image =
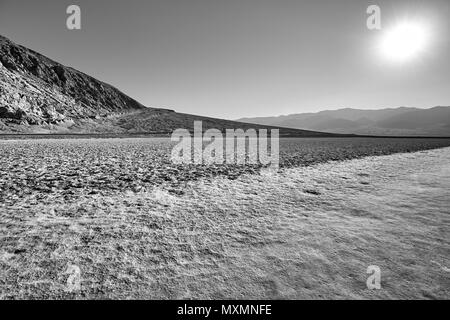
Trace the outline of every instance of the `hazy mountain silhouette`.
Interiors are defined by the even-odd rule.
[[[401,107],[376,110],[366,110],[346,108],[344,109],[323,111],[315,113],[303,113],[272,117],[242,118],[238,120],[250,123],[279,126],[284,126],[303,129],[340,133],[348,133],[368,135],[403,135],[450,136],[450,107],[436,107],[428,109],[422,109]]]

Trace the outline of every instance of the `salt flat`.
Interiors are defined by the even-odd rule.
[[[450,295],[450,239],[448,211],[450,203],[450,148],[439,149],[317,164],[306,167],[285,168],[279,173],[242,174],[235,181],[223,176],[187,181],[182,194],[175,194],[162,185],[137,192],[126,190],[110,194],[91,194],[74,201],[66,201],[58,194],[48,194],[45,201],[17,199],[13,207],[3,204],[0,210],[0,298],[151,298],[290,298],[433,298],[448,299]],[[368,290],[366,286],[368,265],[378,265],[381,270],[381,290]]]

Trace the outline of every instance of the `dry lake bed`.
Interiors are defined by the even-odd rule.
[[[281,169],[275,173],[253,166],[217,166],[175,165],[170,162],[171,143],[168,139],[150,138],[125,138],[121,139],[35,139],[0,140],[0,299],[49,298],[80,299],[94,298],[145,299],[231,298],[263,299],[339,298],[450,299],[450,139],[332,138],[307,138],[281,139],[280,144]],[[367,290],[367,268],[371,265],[379,266],[381,273],[381,289]]]

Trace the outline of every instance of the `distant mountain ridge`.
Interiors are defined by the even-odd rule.
[[[179,113],[169,109],[146,107],[110,85],[98,80],[72,68],[67,67],[25,47],[19,45],[0,35],[0,133],[37,133],[41,134],[54,133],[86,133],[90,134],[101,133],[144,133],[171,134],[175,129],[182,128],[192,130],[194,121],[199,120],[203,121],[203,129],[215,128],[221,130],[237,128],[274,129],[270,126],[249,124],[226,120]],[[332,136],[332,134],[280,127],[280,136]]]
[[[108,84],[98,80],[72,68],[67,67],[25,47],[19,45],[0,35],[0,133],[169,133],[178,128],[192,129],[194,120],[202,120],[205,130],[211,128],[221,129],[242,128],[268,129],[279,128],[282,136],[331,136],[335,133],[343,134],[382,135],[409,135],[450,136],[450,107],[437,107],[429,109],[401,108],[374,110],[342,109],[274,117],[252,118],[241,118],[239,122],[179,113],[169,109],[149,107],[145,106]]]
[[[423,109],[403,107],[374,110],[367,110],[346,108],[342,109],[321,111],[316,113],[302,113],[271,117],[242,118],[237,120],[245,122],[265,125],[280,126],[310,130],[348,134],[373,135],[428,136],[450,136],[450,107],[435,107],[428,109]]]

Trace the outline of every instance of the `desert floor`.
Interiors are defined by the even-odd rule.
[[[121,183],[109,189],[108,174],[104,174],[106,181],[101,180],[103,170],[120,170],[123,159],[103,169],[101,163],[93,166],[98,172],[88,173],[67,164],[66,177],[57,183],[62,174],[47,170],[42,184],[32,184],[39,192],[25,190],[26,186],[15,190],[10,180],[4,182],[0,212],[0,299],[45,298],[84,299],[116,298],[121,299],[182,299],[194,298],[301,299],[305,298],[372,299],[450,298],[450,147],[409,153],[401,153],[283,168],[279,173],[262,169],[257,172],[241,172],[230,179],[225,175],[207,175],[184,180],[182,185],[165,184],[147,184],[145,188],[135,188],[133,180],[122,180],[131,188],[122,188]],[[381,290],[370,290],[366,288],[367,268],[371,265],[379,266],[381,271]],[[22,168],[20,152],[4,147],[2,156],[16,159],[16,165]],[[27,179],[27,174],[14,173],[14,163],[7,162],[16,181]],[[81,195],[70,190],[94,190],[94,184],[99,191]],[[49,148],[60,149],[51,142],[41,142]],[[41,157],[59,157],[58,151]],[[102,159],[101,149],[95,158]],[[17,142],[5,141],[3,146]]]

